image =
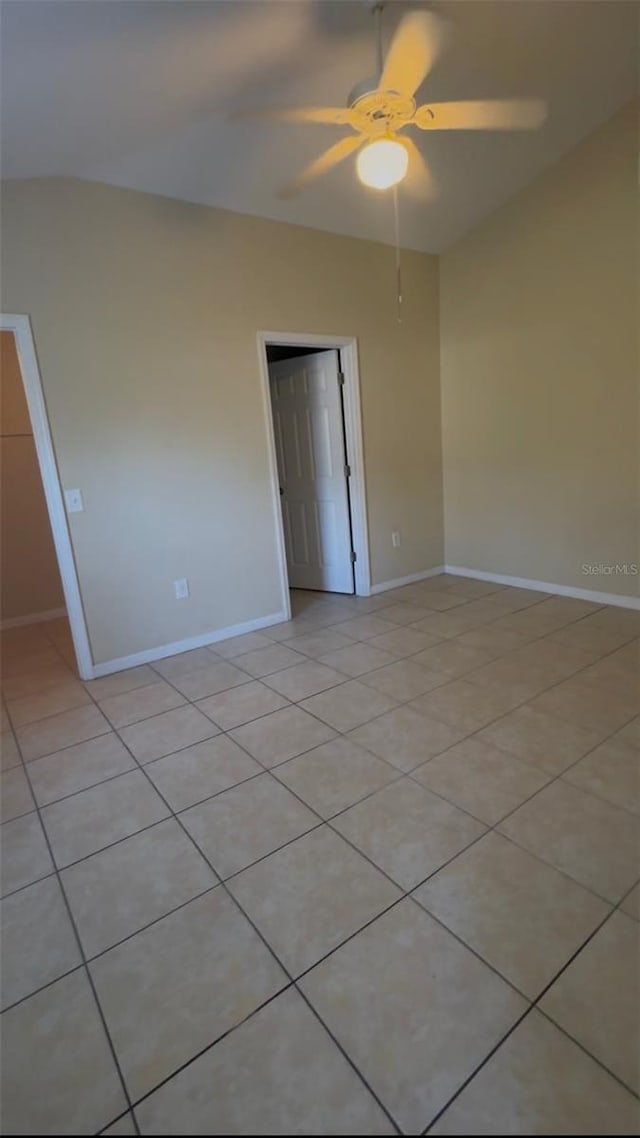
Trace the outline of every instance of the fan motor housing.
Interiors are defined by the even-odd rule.
[[[378,88],[378,77],[365,80],[357,85],[349,95],[348,105],[363,121],[363,129],[372,134],[394,131],[406,124],[414,115],[416,107],[413,97],[393,91],[383,91]]]

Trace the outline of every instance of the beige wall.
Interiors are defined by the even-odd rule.
[[[1,436],[0,469],[1,496],[0,551],[0,614],[3,621],[58,609],[65,606],[49,521],[13,333],[8,331],[0,331],[0,432]]]
[[[35,180],[4,185],[3,310],[30,313],[63,486],[81,488],[86,510],[69,518],[94,659],[101,662],[271,614],[281,609],[275,535],[256,341],[257,330],[284,330],[358,337],[372,577],[374,583],[418,572],[443,562],[439,365],[438,270],[436,258],[412,252],[404,255],[404,322],[397,324],[393,251],[390,247],[101,185],[69,180]],[[178,603],[173,597],[173,579],[188,576],[192,598]],[[392,549],[391,531],[402,532],[402,548]]]
[[[582,563],[638,562],[640,505],[638,462],[640,455],[638,341],[638,128],[636,110],[632,105],[615,117],[441,258],[441,346],[446,556],[447,564],[583,588],[637,596],[639,578],[583,575]]]

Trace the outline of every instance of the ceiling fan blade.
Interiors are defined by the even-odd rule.
[[[401,139],[409,154],[409,164],[406,176],[402,184],[412,196],[425,200],[433,197],[435,188],[432,176],[426,160],[415,143],[410,137],[403,135]]]
[[[355,151],[367,140],[365,135],[350,135],[341,140],[325,151],[302,170],[294,180],[280,190],[278,196],[282,198],[287,198],[295,195],[305,188],[308,184],[324,174]]]
[[[306,108],[262,109],[243,110],[236,112],[231,116],[235,119],[252,118],[265,118],[296,122],[323,123],[341,125],[352,125],[353,118],[352,111],[346,107],[304,107]]]
[[[448,36],[448,25],[443,19],[428,11],[414,11],[405,15],[398,26],[387,54],[379,84],[381,90],[392,90],[404,95],[413,96],[431,70],[445,46]]]
[[[426,130],[505,130],[534,129],[542,125],[547,116],[547,106],[544,100],[536,98],[517,98],[513,99],[457,101],[424,105],[418,108],[412,122],[420,128]]]

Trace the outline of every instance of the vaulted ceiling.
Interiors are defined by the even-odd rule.
[[[280,201],[276,189],[316,154],[340,137],[345,128],[230,119],[234,109],[344,103],[352,86],[376,70],[371,4],[359,0],[73,0],[2,0],[2,168],[4,177],[70,176],[91,179],[356,236],[393,241],[391,198],[358,183],[352,158],[298,198]],[[401,239],[404,245],[434,253],[448,246],[637,94],[638,4],[624,0],[449,0],[427,6],[445,13],[453,28],[450,46],[419,92],[420,101],[536,94],[549,102],[548,120],[540,131],[514,134],[414,132],[431,169],[438,192],[430,201],[417,202],[401,194]],[[408,4],[393,0],[382,13],[386,43]]]

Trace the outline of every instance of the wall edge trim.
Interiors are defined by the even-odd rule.
[[[148,649],[123,657],[94,664],[94,678],[98,678],[130,668],[149,663],[201,647],[206,647],[215,643],[286,621],[288,617],[285,612],[279,611],[265,616],[171,643]]]
[[[68,615],[65,606],[57,609],[47,610],[29,614],[23,616],[5,619],[0,622],[0,631],[5,631],[10,629],[44,622],[65,617]]]
[[[373,595],[397,588],[403,587],[440,574],[445,572],[445,565],[439,565],[427,570],[423,570],[400,578],[384,581],[377,584],[372,584],[370,588],[370,594]]]
[[[444,568],[444,572],[456,576],[466,577],[504,585],[551,593],[557,595],[589,601],[598,604],[616,606],[640,611],[640,598],[621,594],[613,594],[589,589],[546,582],[535,579],[530,579],[476,570],[447,564]]]

